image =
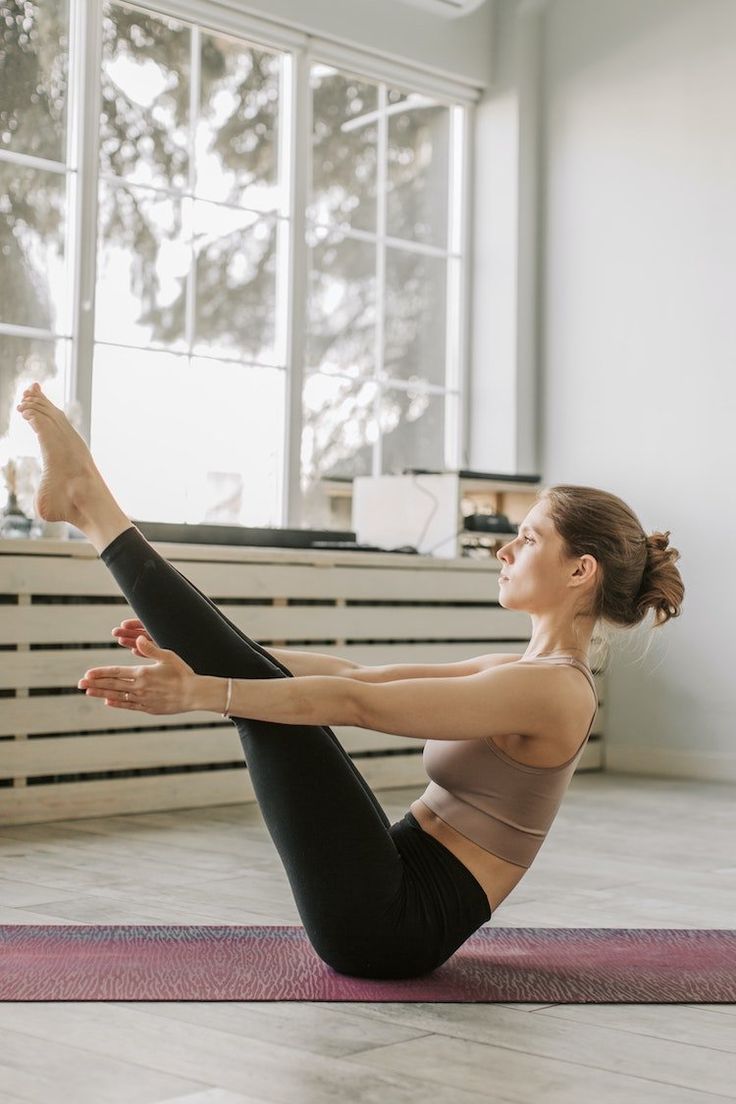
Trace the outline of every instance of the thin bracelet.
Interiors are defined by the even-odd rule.
[[[229,719],[228,715],[231,702],[232,688],[232,680],[231,676],[228,680],[228,690],[226,702],[225,709],[222,715],[225,718]]]

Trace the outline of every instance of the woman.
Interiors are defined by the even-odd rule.
[[[154,550],[117,504],[79,434],[35,382],[17,407],[39,437],[44,467],[35,505],[41,519],[70,521],[88,537],[138,617],[113,632],[149,665],[89,669],[77,686],[113,707],[160,715],[207,709],[230,718],[237,728],[260,811],[284,865],[308,939],[323,961],[340,973],[368,978],[413,978],[439,967],[484,923],[525,873],[546,836],[592,726],[598,702],[586,656],[599,617],[623,626],[634,625],[653,607],[658,625],[679,614],[684,590],[667,533],[646,536],[632,511],[617,497],[588,487],[560,486],[543,491],[514,539],[501,549],[500,603],[532,615],[532,635],[524,656],[495,654],[456,664],[365,668],[334,657],[287,652],[299,677],[233,625],[206,596]],[[424,762],[433,781],[400,821],[391,824],[367,783],[328,726],[349,724],[425,740]]]

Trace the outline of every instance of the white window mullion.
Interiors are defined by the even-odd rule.
[[[312,102],[310,82],[311,57],[308,50],[296,49],[282,59],[282,92],[279,110],[279,160],[281,179],[286,182],[287,194],[285,198],[287,219],[279,219],[279,243],[283,246],[283,226],[288,228],[286,258],[280,251],[279,264],[285,263],[288,283],[286,326],[285,447],[281,515],[283,525],[299,528],[302,524],[303,502],[301,487],[301,449],[303,426],[303,385],[306,335],[307,253],[305,231],[312,172]]]
[[[201,36],[199,27],[191,27],[190,45],[190,91],[188,147],[189,156],[188,173],[188,194],[194,198],[196,180],[196,130],[199,111],[201,80],[201,70],[200,66],[201,52],[200,44]],[[197,294],[196,281],[196,260],[194,226],[195,224],[194,199],[182,199],[184,205],[182,213],[183,219],[189,208],[190,262],[187,280],[185,312],[185,340],[191,364],[192,349],[195,340],[196,298]]]
[[[461,366],[463,338],[462,313],[462,273],[465,266],[463,257],[449,256],[447,262],[446,301],[445,385],[448,391],[445,407],[443,461],[444,467],[451,469],[460,467],[460,458],[462,434],[461,407],[457,394],[461,388]],[[451,107],[449,117],[448,198],[448,251],[452,254],[461,254],[463,245],[465,208],[464,197],[465,166],[464,109],[459,107]]]
[[[73,258],[71,270],[73,284],[71,330],[72,346],[66,399],[78,401],[81,414],[80,433],[89,443],[91,439],[92,374],[94,343],[94,317],[97,235],[99,132],[102,50],[102,5],[96,0],[73,0],[71,10],[70,58],[71,92],[69,117],[70,165],[75,174],[74,203],[69,219],[74,234],[68,239]]]
[[[472,223],[471,216],[474,200],[474,169],[472,136],[475,124],[475,106],[470,104],[459,109],[462,129],[462,185],[459,197],[461,209],[459,248],[462,256],[459,272],[460,276],[458,307],[459,330],[458,335],[458,380],[459,400],[457,404],[458,445],[457,460],[453,462],[453,467],[470,468],[469,439],[470,413],[470,348],[472,289]]]
[[[25,167],[63,174],[67,172],[69,162],[57,162],[23,153],[0,149],[0,162],[12,163]]]
[[[0,335],[4,336],[15,337],[26,339],[36,339],[52,341],[56,341],[60,336],[57,332],[40,328],[0,322]]]
[[[387,113],[387,86],[380,82],[378,90],[377,166],[376,287],[375,292],[376,314],[375,357],[374,378],[379,378],[383,375],[384,361],[386,263],[386,237],[387,217],[386,213],[388,124]],[[381,425],[381,410],[383,402],[383,385],[379,382],[374,395],[374,414],[376,434],[372,458],[372,474],[375,478],[381,474],[383,453]]]
[[[378,382],[390,390],[403,390],[409,392],[421,392],[433,395],[443,395],[447,394],[447,390],[443,385],[435,384],[423,379],[417,380],[410,380],[390,377],[386,379]]]

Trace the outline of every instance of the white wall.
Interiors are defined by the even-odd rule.
[[[736,458],[736,2],[728,0],[556,0],[546,12],[544,97],[545,131],[541,421],[543,481],[597,485],[621,496],[637,513],[646,530],[670,529],[687,590],[682,617],[655,632],[650,654],[638,662],[645,637],[637,632],[612,664],[606,736],[608,769],[722,780],[736,780],[736,682],[733,671],[736,604],[734,490]]]

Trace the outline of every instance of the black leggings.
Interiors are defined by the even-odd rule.
[[[483,887],[452,852],[423,830],[409,810],[401,820],[391,824],[365,779],[329,727],[296,725],[233,717],[261,813],[284,867],[307,937],[321,959],[339,973],[368,978],[418,977],[444,963],[492,914]],[[154,549],[133,524],[99,554],[157,646],[176,652],[197,674],[241,678],[294,677],[287,668],[230,622],[212,602]]]

